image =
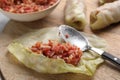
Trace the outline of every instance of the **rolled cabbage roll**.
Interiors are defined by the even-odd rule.
[[[85,13],[86,7],[84,3],[84,0],[67,0],[65,8],[65,22],[66,24],[71,26],[79,30],[83,30],[87,23],[86,14]]]
[[[73,66],[75,65],[64,63],[66,62],[62,59],[55,59],[49,58],[45,56],[42,54],[37,54],[31,51],[30,48],[30,47],[36,43],[36,42],[41,41],[45,43],[49,41],[47,40],[58,40],[59,42],[63,42],[62,41],[58,34],[59,34],[59,31],[57,27],[52,27],[54,28],[46,28],[33,32],[27,34],[15,40],[10,44],[9,43],[8,49],[11,54],[15,56],[18,61],[22,63],[27,67],[41,73],[57,74],[64,73],[77,73],[88,76],[92,76],[95,73],[97,66],[101,64],[104,60],[97,54],[91,51],[84,52],[77,66]],[[94,35],[91,35],[85,34],[90,42],[92,46],[93,46],[100,49],[105,49],[106,45],[105,40],[102,39]]]
[[[104,4],[104,5],[91,12],[90,17],[90,25],[92,30],[98,30],[106,27],[110,25],[111,24],[116,23],[120,21],[120,1],[116,1],[112,3],[110,3]]]

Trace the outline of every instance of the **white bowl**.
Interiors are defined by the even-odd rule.
[[[28,13],[20,13],[22,14],[18,13],[14,13],[5,11],[2,9],[0,9],[0,12],[4,15],[11,19],[18,21],[27,22],[38,20],[46,16],[54,10],[56,6],[60,3],[61,0],[58,0],[57,2],[48,8],[44,10],[36,12]]]

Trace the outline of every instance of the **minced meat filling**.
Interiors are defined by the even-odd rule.
[[[78,62],[79,63],[82,53],[82,51],[77,46],[73,45],[72,45],[69,43],[60,43],[56,41],[49,40],[49,42],[47,43],[38,42],[34,45],[31,47],[31,50],[36,53],[38,54],[42,54],[47,57],[55,59],[59,58],[63,59],[66,63],[71,64],[77,66]]]
[[[51,6],[57,2],[57,0],[0,0],[0,8],[1,8],[6,11],[14,13],[28,13],[40,11],[45,9]]]

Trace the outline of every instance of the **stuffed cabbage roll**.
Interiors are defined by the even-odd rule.
[[[67,0],[65,8],[65,23],[79,30],[83,30],[87,23],[86,14],[85,13],[86,7],[84,3],[84,0]]]
[[[70,73],[68,72],[75,73],[79,73],[87,76],[91,76],[94,74],[97,67],[97,66],[103,62],[103,59],[97,54],[90,51],[89,52],[85,52],[82,54],[77,50],[79,52],[74,52],[74,49],[76,49],[76,47],[70,47],[71,45],[63,42],[59,36],[59,32],[58,28],[54,27],[52,28],[46,28],[39,30],[38,31],[29,33],[15,40],[10,44],[9,43],[8,49],[10,53],[14,55],[17,59],[27,67],[32,69],[38,72],[43,73],[57,74],[62,73]],[[102,49],[106,49],[105,48],[106,45],[104,40],[100,38],[95,36],[96,35],[91,35],[85,34],[90,42],[92,46]],[[75,54],[78,56],[76,56],[77,58],[80,57],[80,60],[76,60],[76,58],[74,58],[75,61],[71,61],[67,60],[68,57],[67,56],[69,56],[68,54],[66,55],[67,51],[69,51],[69,54],[73,53]],[[49,49],[50,47],[51,46],[52,46],[51,51],[55,49],[55,51],[59,51],[58,52],[58,54],[54,52],[55,53],[51,53]],[[51,42],[48,41],[50,40],[56,40],[60,43],[59,44],[55,42],[54,44]],[[60,55],[66,56],[66,57],[66,59],[62,59]],[[43,52],[38,52],[41,50],[40,47],[41,45],[42,47]],[[31,51],[31,48],[37,48],[35,47],[39,48],[39,50],[33,49]],[[43,42],[43,44],[42,45],[39,43],[36,44],[36,42]],[[65,50],[66,48],[66,53],[63,53],[64,48]],[[72,54],[69,58],[71,58],[75,55]],[[67,44],[67,46],[62,46],[62,44],[66,45]],[[57,54],[53,57],[52,56],[53,54]],[[74,65],[73,63],[76,62],[78,63]],[[59,46],[60,49],[61,47],[61,50],[58,49],[58,46]],[[79,57],[77,54],[81,54],[80,55]],[[59,52],[62,52],[61,54]],[[46,44],[49,43],[51,44]],[[57,45],[57,46],[54,46],[55,45]],[[43,51],[45,50],[46,52]]]
[[[116,1],[112,3],[108,3],[102,6],[91,12],[90,17],[90,25],[92,30],[98,30],[106,27],[110,25],[111,24],[116,23],[120,21],[120,1]]]

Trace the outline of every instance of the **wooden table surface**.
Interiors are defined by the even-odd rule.
[[[48,16],[43,19],[37,21],[31,22],[19,22],[11,20],[7,22],[7,24],[5,26],[3,31],[0,35],[0,49],[2,54],[0,54],[0,58],[4,57],[7,49],[6,49],[8,44],[14,39],[29,32],[33,30],[40,29],[45,27],[49,27],[58,26],[62,24],[64,24],[64,9],[65,1],[67,0],[61,0],[61,2],[57,8]],[[89,23],[89,15],[91,11],[95,9],[99,6],[98,4],[98,0],[86,0],[87,12],[86,10],[87,15],[87,19],[86,20],[88,21],[88,25],[85,27],[84,32],[91,34],[94,34],[99,36],[103,38],[107,41],[108,45],[107,47],[107,51],[116,56],[120,58],[120,40],[120,25],[119,23],[111,25],[104,29],[96,32],[94,33],[90,30]],[[93,80],[120,80],[120,69],[117,68],[113,65],[108,62],[106,62],[98,68],[94,76]],[[5,73],[6,73],[5,68],[4,70],[1,64],[0,67],[0,68],[4,76],[7,77]],[[8,80],[12,80],[13,79],[9,79],[5,78]],[[8,67],[7,65],[6,67]]]

